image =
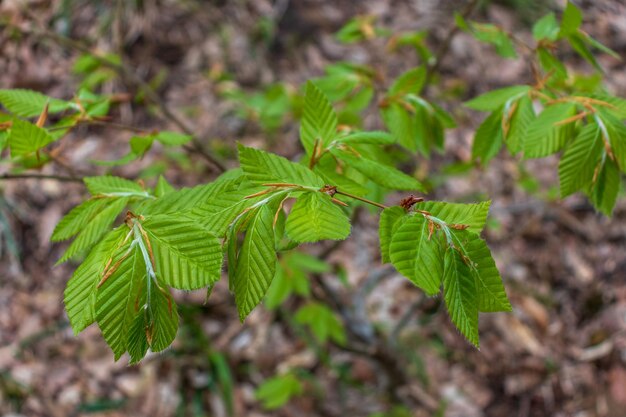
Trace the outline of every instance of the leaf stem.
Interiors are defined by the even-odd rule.
[[[375,206],[379,208],[384,209],[388,208],[388,206],[369,200],[365,198],[361,197],[348,193],[338,190],[336,190],[335,194],[338,194],[343,195],[350,198],[358,200],[371,205]]]

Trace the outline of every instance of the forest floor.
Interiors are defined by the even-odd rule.
[[[454,114],[460,126],[447,133],[445,154],[418,163],[437,186],[428,199],[463,202],[491,198],[490,226],[485,234],[514,307],[513,313],[481,315],[481,350],[474,349],[455,331],[439,301],[430,299],[389,268],[379,264],[376,215],[361,210],[352,236],[334,251],[328,261],[347,270],[347,286],[341,285],[335,272],[320,278],[334,290],[342,303],[363,314],[387,345],[397,347],[410,379],[398,382],[381,361],[334,347],[328,348],[334,367],[322,366],[318,357],[294,335],[277,314],[260,307],[241,325],[227,287],[219,285],[205,305],[203,292],[177,294],[183,320],[175,345],[163,354],[151,354],[141,365],[129,367],[123,359],[117,362],[94,326],[74,337],[62,305],[63,288],[76,265],[53,266],[65,247],[48,241],[56,222],[86,195],[82,184],[30,179],[0,182],[0,231],[7,237],[0,260],[0,416],[227,416],[226,394],[218,382],[216,353],[223,355],[232,374],[234,414],[241,416],[367,416],[404,403],[415,416],[500,417],[624,417],[626,408],[626,198],[621,198],[611,219],[596,213],[581,194],[562,201],[555,197],[557,160],[552,158],[522,163],[504,152],[487,167],[453,175],[443,168],[469,161],[472,133],[484,116],[460,107],[460,102],[490,89],[532,81],[525,59],[506,61],[464,33],[457,34],[442,64],[440,85],[427,93]],[[122,52],[129,67],[145,80],[163,80],[155,85],[162,101],[193,127],[214,151],[231,156],[236,142],[265,147],[293,159],[299,152],[296,123],[287,123],[268,139],[256,123],[238,117],[233,103],[220,96],[225,84],[253,92],[280,80],[295,89],[312,76],[320,76],[327,64],[347,60],[372,65],[390,78],[418,63],[412,50],[387,51],[385,39],[345,46],[332,36],[352,15],[371,14],[393,32],[428,29],[435,49],[453,23],[451,1],[366,0],[358,2],[325,0],[230,2],[160,1],[128,2],[58,2],[29,1],[30,17],[19,11],[20,1],[0,2],[0,13],[25,30],[34,27],[65,33],[100,50]],[[79,53],[46,37],[17,34],[6,29],[0,33],[0,87],[31,88],[59,98],[71,98],[81,80],[71,69]],[[88,159],[115,159],[127,153],[129,133],[101,129],[76,129],[60,155],[70,169],[46,167],[44,174],[96,175],[107,169],[89,164]],[[155,165],[174,186],[188,186],[210,181],[219,174],[196,155],[186,164],[177,153],[157,148],[137,163],[112,169],[114,174],[130,178],[151,177]],[[584,2],[585,31],[626,57],[626,8],[621,0]],[[277,411],[264,411],[254,397],[254,388],[279,371],[298,366],[314,377],[305,394]],[[530,38],[525,12],[494,4],[476,11],[474,18],[497,23],[525,38]],[[148,128],[178,128],[133,102],[123,102],[112,113],[117,122]],[[625,63],[602,55],[608,86],[615,95],[626,96]],[[135,92],[133,83],[118,78],[104,84],[105,93]],[[564,58],[583,73],[592,70],[573,55]],[[382,128],[374,108],[365,121],[368,128]],[[220,74],[229,74],[231,85],[216,81]],[[314,254],[323,252],[324,244],[306,248]]]

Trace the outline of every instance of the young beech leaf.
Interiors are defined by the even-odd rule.
[[[576,106],[569,103],[560,103],[548,106],[536,119],[532,121],[528,127],[525,139],[523,145],[524,158],[539,158],[547,156],[560,150],[571,137],[574,132],[574,123],[567,120],[576,114]]]
[[[602,164],[596,179],[594,183],[588,187],[587,194],[595,207],[607,216],[611,215],[616,202],[617,197],[620,187],[620,174],[617,166],[608,156],[604,155]]]
[[[391,102],[390,104],[381,108],[381,116],[388,130],[396,137],[399,144],[405,148],[413,152],[418,151],[417,134],[417,127],[416,122],[407,109],[397,103]]]
[[[545,39],[552,41],[554,41],[558,38],[559,32],[559,27],[554,13],[549,13],[537,21],[533,26],[532,31],[534,39],[538,41]]]
[[[268,410],[278,409],[289,401],[293,397],[301,395],[304,389],[302,384],[294,375],[289,373],[289,374],[277,376],[264,381],[258,388],[255,393],[256,399],[262,402],[264,408]]]
[[[390,145],[395,143],[395,139],[391,134],[387,132],[377,131],[372,131],[368,132],[357,132],[348,134],[348,135],[337,138],[334,142],[343,144],[352,145],[364,144],[381,145]]]
[[[155,197],[159,198],[164,196],[165,195],[175,191],[174,186],[173,188],[161,174],[158,179],[157,183],[155,187],[154,192]]]
[[[464,260],[468,265],[475,280],[479,311],[486,312],[511,311],[511,306],[505,291],[503,283],[489,249],[485,242],[475,233],[465,230],[451,230],[452,241],[456,248],[463,254]]]
[[[322,240],[342,240],[348,237],[350,233],[350,223],[348,218],[341,208],[336,205],[327,194],[319,192],[309,192],[298,198],[291,211],[287,219],[286,226],[287,235],[293,240],[300,243],[311,242],[316,242]]]
[[[408,70],[397,78],[389,89],[389,96],[398,96],[408,94],[420,94],[426,80],[426,71],[425,67],[422,66]]]
[[[56,263],[59,264],[64,262],[78,254],[90,248],[100,240],[109,230],[116,219],[128,203],[128,198],[120,198],[118,199],[112,199],[108,202],[107,206],[97,213],[83,228],[63,255]]]
[[[524,95],[513,104],[515,108],[506,121],[508,124],[508,129],[505,133],[503,131],[505,143],[510,153],[515,154],[522,150],[523,144],[528,127],[536,117],[534,112],[532,100],[526,95]]]
[[[302,120],[300,128],[300,137],[302,144],[308,155],[312,155],[315,149],[320,150],[326,149],[337,134],[337,116],[329,100],[319,88],[309,80],[306,87]]]
[[[406,210],[399,206],[394,206],[386,209],[381,212],[379,220],[379,237],[382,262],[387,263],[391,262],[389,251],[389,248],[393,234],[392,234],[394,225],[402,218],[406,215]]]
[[[124,225],[108,233],[91,251],[80,266],[75,271],[71,278],[68,282],[64,294],[64,302],[71,326],[76,335],[94,322],[95,318],[96,287],[102,277],[102,273],[109,260],[121,245],[125,237],[129,231]]]
[[[513,101],[527,94],[531,87],[526,85],[517,85],[490,91],[464,103],[465,106],[475,110],[489,112],[493,112],[504,106],[506,102]]]
[[[394,231],[389,248],[390,259],[395,268],[417,286],[431,296],[439,293],[443,271],[442,259],[443,255],[442,243],[439,234],[431,234],[429,230],[429,222],[420,214],[414,214],[409,217]]]
[[[231,281],[240,318],[242,322],[262,299],[267,291],[275,274],[277,256],[275,251],[273,221],[276,210],[276,204],[265,204],[257,208],[251,215],[242,246],[236,259],[229,252],[229,276],[231,268],[235,268]],[[235,241],[229,241],[229,248],[237,243]]]
[[[429,201],[425,202],[417,203],[416,208],[429,212],[433,216],[438,218],[449,224],[460,224],[469,226],[467,230],[477,233],[481,232],[485,225],[491,201],[487,201],[471,204],[450,203],[442,202]]]
[[[559,163],[559,169],[560,193],[562,198],[570,195],[581,189],[593,180],[594,174],[602,155],[604,149],[603,145],[601,129],[596,123],[591,123],[582,128],[575,140],[566,149]]]
[[[220,280],[223,258],[221,245],[218,239],[194,223],[169,215],[155,215],[147,217],[141,224],[148,237],[153,251],[157,276],[166,284],[177,289],[190,290],[206,287]]]
[[[44,147],[55,140],[46,130],[29,122],[18,119],[13,119],[8,138],[8,142],[10,147],[11,155],[13,157],[25,155],[35,152]]]
[[[323,179],[306,167],[300,164],[294,163],[282,157],[263,151],[238,145],[240,165],[247,179],[255,184],[278,183],[287,183],[305,186],[320,187],[324,185]]]
[[[61,112],[73,106],[72,103],[49,97],[35,91],[22,89],[16,89],[6,90],[0,90],[0,104],[16,116],[28,118],[37,116],[41,114],[47,103],[48,107],[48,112],[52,114]]]
[[[596,117],[596,121],[601,129],[601,133],[606,141],[610,144],[616,163],[622,172],[626,173],[626,126],[621,119],[617,117],[612,113],[606,110],[599,113],[601,114]]]
[[[147,275],[146,264],[142,255],[139,245],[131,246],[130,240],[126,245],[121,247],[112,258],[111,269],[116,269],[97,290],[96,303],[96,319],[105,340],[114,353],[116,361],[127,351],[129,334],[136,315],[140,313],[141,308],[145,302],[147,287],[147,280],[153,279]]]
[[[55,242],[66,240],[82,231],[95,215],[101,212],[111,201],[111,199],[103,198],[97,199],[90,199],[75,207],[66,215],[61,220],[56,226],[52,235],[51,240]]]
[[[133,196],[148,197],[150,196],[148,192],[143,189],[140,185],[132,181],[120,177],[110,176],[101,176],[97,177],[87,177],[83,179],[90,193],[95,196],[108,196],[129,197]]]
[[[486,165],[490,159],[497,155],[502,146],[503,138],[502,124],[503,112],[503,108],[501,107],[491,113],[481,124],[476,131],[472,147],[472,158],[480,158],[483,165]]]
[[[475,280],[471,272],[470,267],[465,261],[460,253],[456,249],[449,247],[445,252],[444,259],[443,284],[444,300],[451,319],[459,331],[475,346],[479,348],[478,319],[478,300]]]

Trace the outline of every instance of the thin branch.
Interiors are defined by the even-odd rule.
[[[335,194],[343,195],[350,198],[358,200],[371,205],[375,206],[379,208],[384,209],[388,208],[389,207],[384,205],[380,203],[379,203],[348,193],[338,190],[336,190]]]
[[[426,83],[428,83],[433,75],[440,69],[442,61],[447,54],[454,38],[460,30],[456,22],[454,22],[435,54],[435,58],[432,64],[427,67]],[[468,18],[473,12],[479,3],[479,0],[471,0],[466,6],[461,13],[461,17],[464,19]]]
[[[7,173],[3,174],[0,174],[0,180],[8,180],[29,179],[50,180],[54,180],[64,182],[74,182],[81,183],[83,182],[82,178],[76,177],[58,175],[50,174],[42,174],[28,173],[14,174]]]

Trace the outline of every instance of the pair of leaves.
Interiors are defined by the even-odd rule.
[[[421,211],[407,213],[402,207],[393,207],[382,211],[380,225],[380,238],[383,261],[390,261],[400,273],[431,296],[439,293],[443,283],[443,295],[452,321],[471,343],[478,346],[478,312],[510,311],[510,306],[499,274],[487,246],[478,234],[484,226],[489,206],[489,202],[470,205],[431,202],[415,206]],[[466,230],[459,230],[458,224],[463,224]]]

